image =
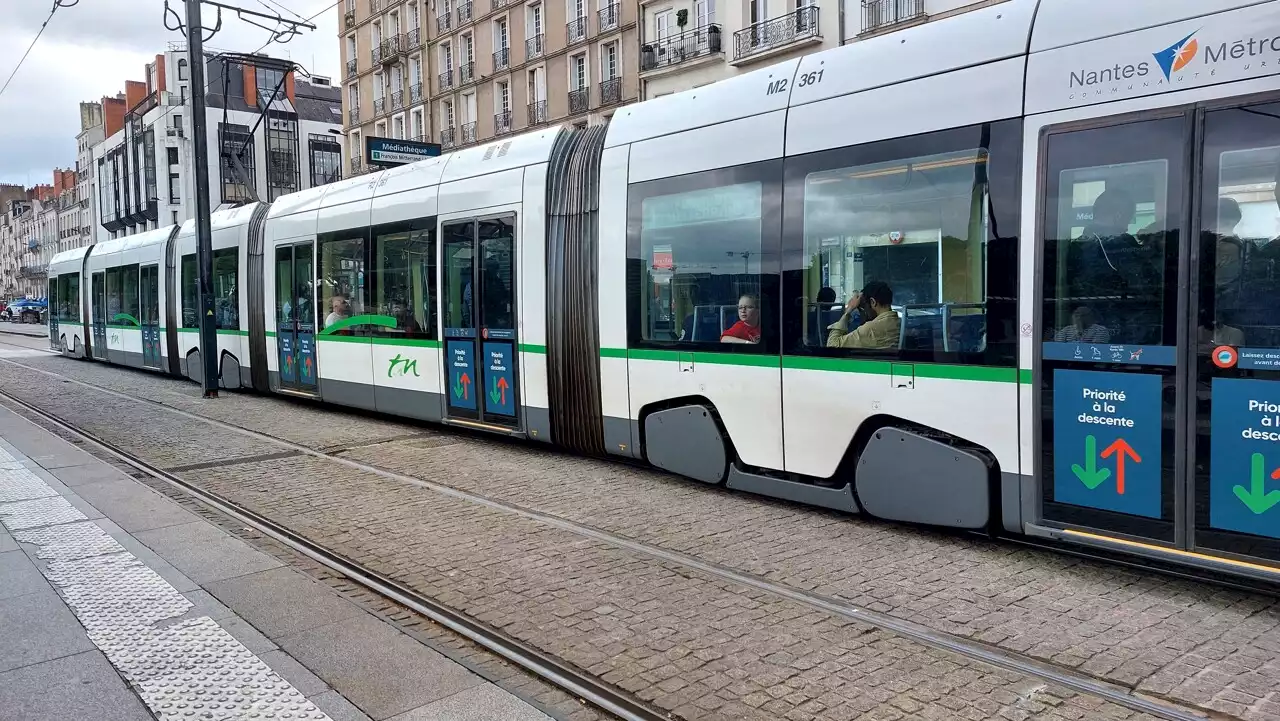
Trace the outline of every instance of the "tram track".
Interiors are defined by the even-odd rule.
[[[337,451],[310,448],[292,441],[191,412],[147,398],[139,398],[83,380],[1,357],[2,362],[122,399],[153,406],[159,410],[280,446],[292,454],[322,459],[573,533],[579,536],[656,559],[680,565],[747,588],[751,588],[828,613],[900,635],[915,642],[1105,700],[1130,710],[1173,721],[1202,720],[1209,711],[1191,710],[1174,702],[1105,680],[931,628],[832,597],[788,586],[676,551],[672,551],[553,515],[336,455]],[[50,412],[2,390],[1,397],[73,435],[98,446],[130,466],[263,533],[343,575],[358,584],[417,611],[526,670],[596,706],[625,719],[657,719],[668,717],[602,682],[519,641],[510,638],[357,563],[333,553],[289,529],[226,498],[193,485]],[[1136,568],[1164,572],[1131,563]],[[1084,552],[1071,555],[1095,558]],[[1035,542],[1022,545],[1042,547]],[[1113,563],[1114,559],[1093,559]]]

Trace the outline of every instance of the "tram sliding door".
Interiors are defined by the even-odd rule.
[[[1202,151],[1199,194],[1198,256],[1191,282],[1196,336],[1192,352],[1195,396],[1191,430],[1194,465],[1191,507],[1194,511],[1193,548],[1280,564],[1280,240],[1280,190],[1277,186],[1277,170],[1280,166],[1280,102],[1230,107],[1206,108],[1202,114]]]
[[[315,347],[315,317],[313,275],[314,261],[314,242],[277,247],[275,255],[278,369],[280,385],[283,390],[313,394],[318,393],[318,380]]]
[[[140,268],[140,323],[142,338],[142,349],[143,365],[152,368],[160,368],[161,364],[160,314],[159,295],[159,274],[157,265],[151,265]]]
[[[50,348],[56,351],[61,351],[59,332],[59,316],[62,310],[62,301],[58,293],[58,281],[57,277],[50,277],[48,281],[47,306],[47,317]]]
[[[517,324],[515,234],[515,215],[491,218],[444,222],[441,230],[444,318],[446,416],[453,420],[510,428],[519,427],[519,397],[516,372]]]
[[[1042,520],[1067,530],[1266,567],[1280,567],[1280,239],[1280,170],[1280,103],[1244,104],[1238,101],[1145,120],[1051,132],[1044,138],[1044,203],[1042,259],[1043,336],[1040,346]]]
[[[1042,331],[1040,360],[1042,520],[1052,524],[1173,547],[1185,544],[1185,526],[1182,522],[1185,439],[1179,433],[1178,415],[1186,407],[1178,355],[1186,340],[1179,317],[1178,258],[1185,255],[1184,201],[1188,179],[1187,150],[1193,123],[1189,113],[1146,120],[1050,132],[1043,141]]]
[[[106,360],[107,356],[107,327],[106,316],[107,312],[106,289],[106,272],[96,272],[91,275],[92,311],[91,319],[92,331],[92,355],[95,359]]]

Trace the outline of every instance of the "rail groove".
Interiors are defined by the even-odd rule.
[[[767,579],[555,516],[310,448],[294,442],[173,407],[150,399],[138,398],[68,376],[6,359],[0,361],[120,398],[151,405],[174,414],[294,450],[300,454],[323,459],[547,525],[643,555],[684,566],[744,587],[752,588],[838,616],[889,631],[929,647],[948,651],[994,666],[1097,697],[1131,710],[1171,721],[1203,721],[1211,711],[1185,708],[1110,682],[936,630],[831,597],[773,583]],[[336,567],[327,560],[334,555],[270,521],[215,496],[156,469],[48,412],[0,390],[0,395],[109,450],[122,460],[181,488],[217,508],[228,507],[232,516],[248,516],[268,534],[331,567],[347,576],[349,566],[355,580],[367,575],[371,584],[385,584],[390,593],[370,584],[375,590],[434,619],[434,601],[423,599],[429,605],[423,610],[413,604],[414,592],[335,556]],[[666,718],[643,706],[638,707],[649,716],[628,716],[530,666],[528,670],[624,718]],[[441,606],[442,611],[466,624],[454,630],[503,656],[502,648],[492,649],[484,639],[471,637],[466,630],[478,625]],[[485,639],[498,634],[481,627]],[[528,649],[534,658],[544,657],[539,651]],[[551,659],[559,668],[565,665]],[[639,705],[627,698],[629,705]]]
[[[409,589],[389,578],[333,553],[263,516],[178,478],[55,415],[1,390],[1,397],[56,426],[100,448],[138,470],[175,487],[207,506],[265,534],[288,547],[337,572],[360,585],[419,613],[554,685],[622,719],[629,721],[670,721],[669,716],[646,706],[622,692],[526,644],[508,637],[453,610]]]

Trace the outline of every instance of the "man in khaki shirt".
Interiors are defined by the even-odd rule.
[[[897,314],[891,307],[892,291],[888,285],[880,280],[868,283],[862,292],[853,295],[840,319],[828,327],[827,348],[871,349],[895,349],[899,347],[900,331],[900,320]],[[855,310],[860,310],[863,320],[862,324],[852,332],[848,332],[850,317]]]

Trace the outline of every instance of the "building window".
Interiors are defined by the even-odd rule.
[[[154,129],[149,128],[143,135],[144,153],[144,173],[145,195],[140,204],[145,209],[152,203],[158,200],[157,175],[155,152],[155,146]]]
[[[251,135],[249,126],[219,123],[219,134],[221,153],[220,171],[222,187],[222,201],[228,203],[247,202],[251,197],[250,188],[255,187],[256,177],[256,148]],[[232,157],[238,160],[242,170],[238,170],[233,162]]]
[[[181,195],[180,191],[181,183],[179,174],[174,172],[169,172],[169,203],[175,205],[181,203]]]
[[[401,140],[405,139],[405,120],[403,116],[397,116],[393,118],[392,129],[392,136],[394,139]]]
[[[411,131],[413,140],[422,140],[425,134],[424,129],[424,117],[421,109],[415,109],[411,116]]]
[[[299,170],[297,120],[269,117],[268,122],[267,139],[267,166],[268,202],[273,202],[283,195],[295,192],[299,189]]]
[[[655,38],[659,43],[670,36],[674,17],[674,10],[666,10],[655,15]]]
[[[258,67],[255,74],[258,105],[265,108],[273,97],[278,98],[285,96],[284,84],[285,74],[282,70]]]
[[[570,81],[571,87],[576,90],[581,90],[587,88],[587,58],[585,53],[573,56],[570,61],[570,70],[571,74]]]
[[[602,81],[608,81],[618,77],[618,43],[614,41],[601,46],[601,67]]]
[[[187,59],[179,59],[177,64],[178,72],[178,81],[185,81],[189,80],[188,63]]]
[[[331,136],[320,134],[309,134],[309,150],[311,173],[311,186],[315,187],[334,182],[341,178],[341,145]]]

